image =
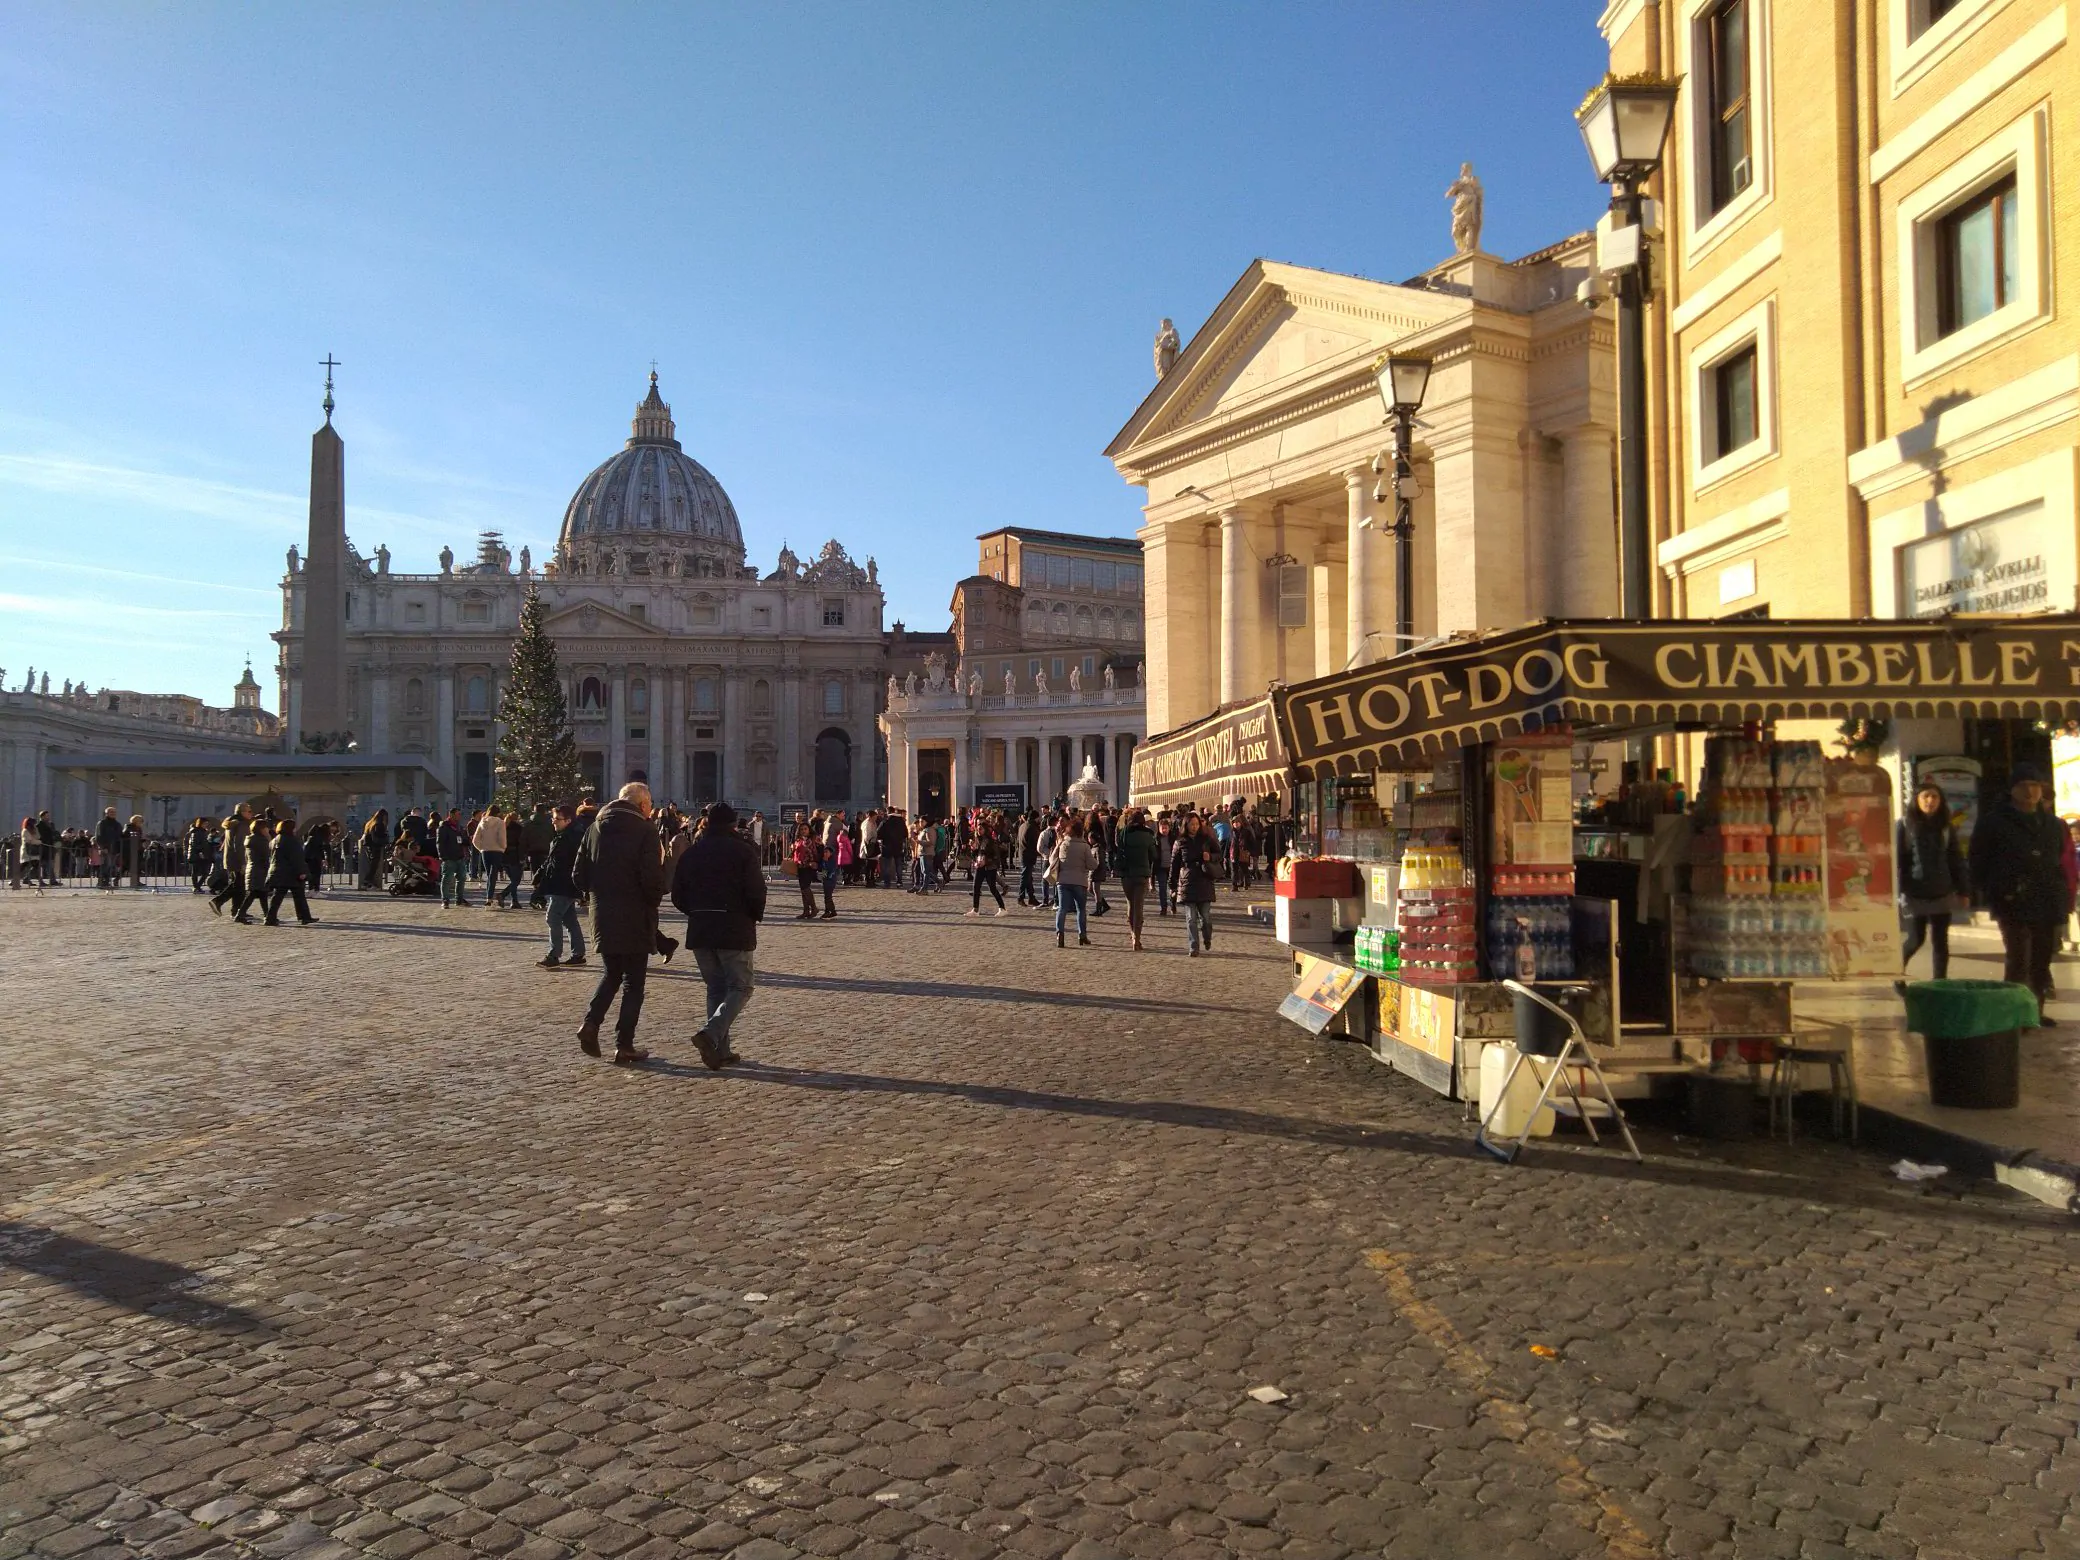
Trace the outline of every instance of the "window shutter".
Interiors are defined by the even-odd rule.
[[[1309,567],[1303,564],[1285,564],[1278,568],[1278,605],[1277,624],[1280,629],[1305,628],[1309,620]]]

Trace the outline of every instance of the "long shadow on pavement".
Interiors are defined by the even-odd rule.
[[[775,1085],[832,1093],[869,1093],[958,1099],[981,1105],[1268,1137],[1326,1147],[1380,1150],[1469,1160],[1498,1174],[1551,1172],[1853,1207],[1900,1208],[1900,1194],[1882,1183],[1869,1187],[1786,1168],[1676,1163],[1659,1157],[1637,1165],[1613,1149],[1546,1150],[1514,1167],[1498,1165],[1475,1147],[1471,1135],[1451,1136],[1280,1115],[1237,1108],[1159,1100],[1112,1100],[992,1085],[819,1070],[751,1060],[718,1072],[653,1058],[644,1071],[666,1077]],[[2017,1210],[2005,1204],[1974,1205],[1916,1200],[1915,1213],[1940,1222],[1971,1222],[2012,1216]]]
[[[1267,1010],[1248,1007],[1059,992],[931,982],[800,975],[761,971],[756,979],[761,986],[936,999],[956,999],[1048,1005],[1156,1013],[1181,1012],[1215,1013],[1257,1017],[1268,1016]]]
[[[528,932],[512,932],[451,926],[343,921],[333,921],[328,924],[335,930],[384,933],[433,937],[486,940],[515,940],[545,943],[547,930]]]
[[[48,1278],[75,1292],[138,1312],[221,1331],[274,1331],[266,1320],[242,1308],[203,1299],[192,1292],[203,1279],[181,1264],[143,1256],[33,1224],[0,1220],[0,1267]]]

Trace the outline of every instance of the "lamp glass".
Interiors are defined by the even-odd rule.
[[[1616,139],[1623,162],[1642,168],[1658,165],[1674,108],[1673,94],[1654,93],[1616,93]]]
[[[1377,380],[1382,399],[1390,412],[1400,408],[1418,409],[1423,402],[1431,369],[1431,361],[1427,356],[1394,354],[1388,356],[1377,370]]]
[[[1615,106],[1610,93],[1599,94],[1578,120],[1579,129],[1599,182],[1609,183],[1614,181],[1619,161]]]

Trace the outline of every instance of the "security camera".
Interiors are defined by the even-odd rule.
[[[1576,291],[1577,300],[1591,312],[1598,310],[1611,296],[1609,284],[1600,272],[1592,272],[1579,285]]]

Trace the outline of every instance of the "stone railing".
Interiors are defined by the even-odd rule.
[[[1139,686],[1121,686],[1113,688],[1055,689],[1044,693],[1028,690],[1011,695],[987,690],[975,697],[949,686],[936,691],[920,686],[913,694],[898,689],[888,705],[891,713],[940,713],[971,709],[975,710],[1101,708],[1141,708],[1145,703],[1145,690]]]
[[[122,708],[111,710],[90,695],[83,698],[23,691],[0,691],[0,703],[17,709],[86,718],[101,722],[131,723],[144,728],[174,727],[183,731],[273,741],[278,733],[275,718],[262,712],[258,715],[207,707],[194,712],[169,712]]]

